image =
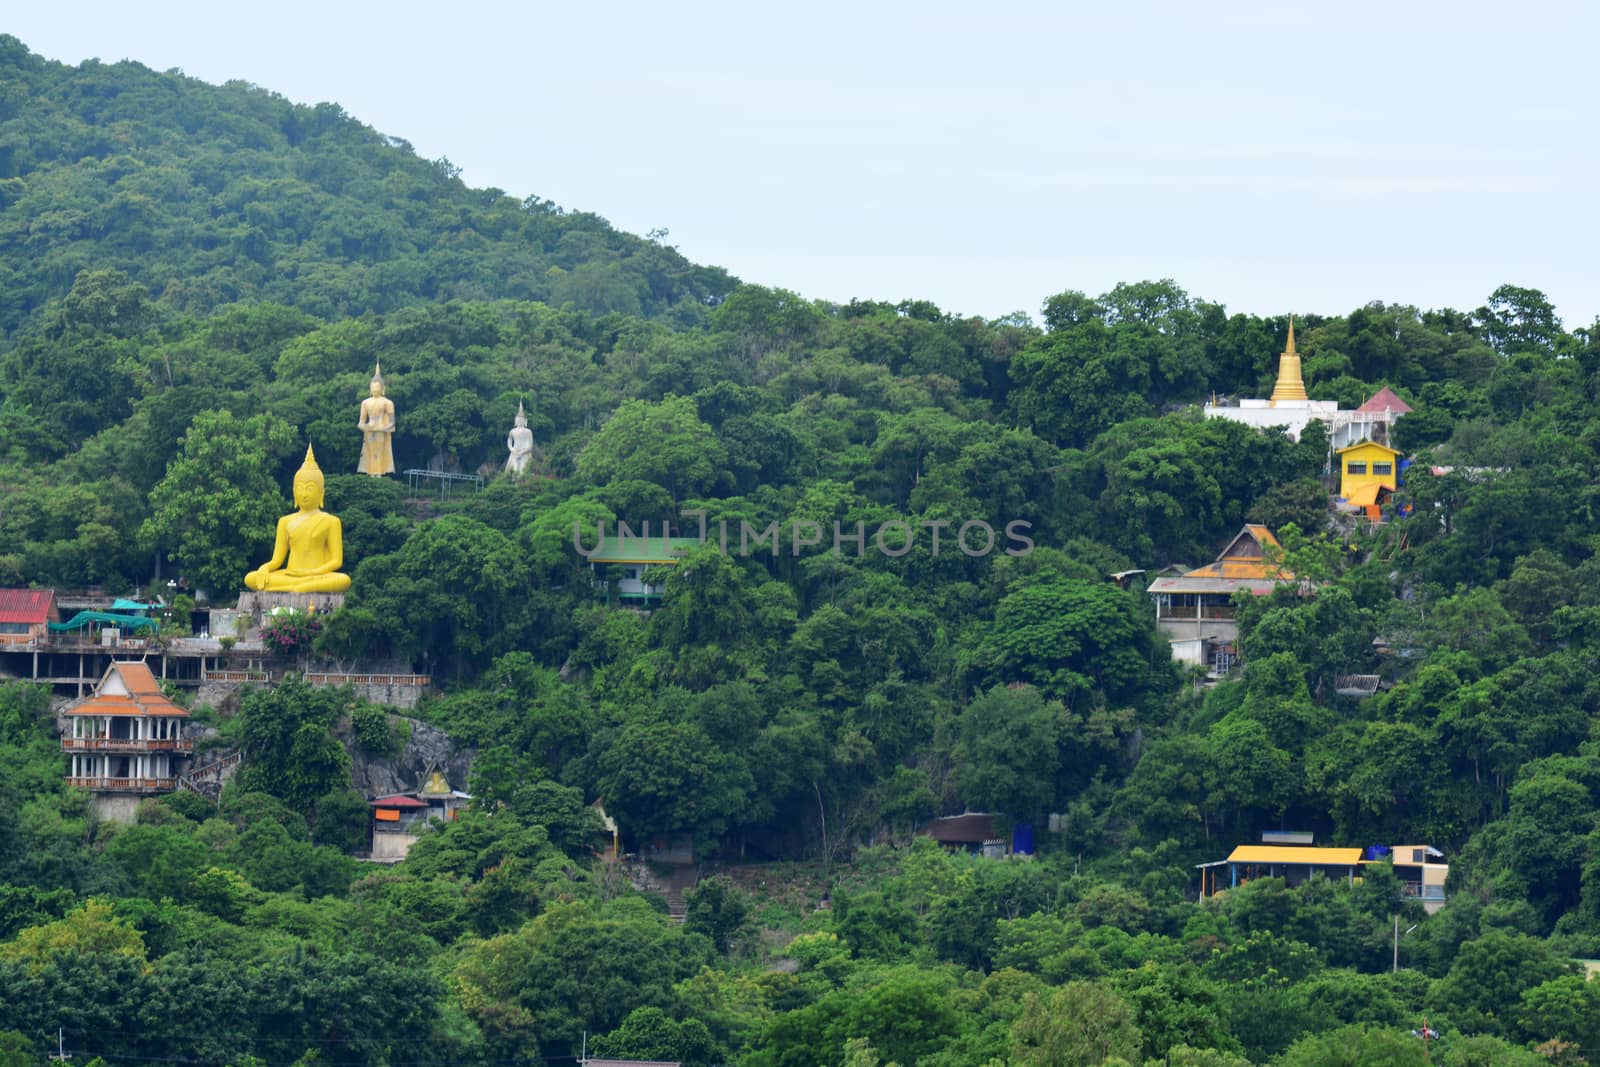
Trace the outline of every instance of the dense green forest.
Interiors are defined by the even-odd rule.
[[[291,684],[248,693],[235,714],[193,709],[248,759],[217,805],[186,792],[143,804],[133,826],[97,822],[64,773],[46,689],[0,685],[0,1064],[39,1064],[57,1041],[109,1064],[560,1064],[590,1053],[757,1067],[1067,1065],[1576,1064],[1600,1061],[1600,990],[1574,961],[1600,956],[1600,407],[1600,328],[1566,329],[1538,290],[1505,285],[1468,312],[1376,304],[1295,320],[1310,395],[1352,407],[1386,385],[1413,406],[1394,439],[1416,461],[1384,525],[1335,523],[1324,484],[1327,443],[1200,417],[1207,397],[1270,392],[1289,321],[1231,313],[1165,279],[1051,297],[1038,318],[966,319],[925,302],[831,304],[737,280],[586,214],[476,188],[326,103],[309,109],[242,82],[218,87],[128,63],[63,67],[0,35],[0,585],[131,592],[175,574],[224,605],[266,553],[308,440],[316,446],[354,580],[345,608],[324,620],[312,659],[407,661],[442,687],[416,714],[475,750],[472,810],[387,868],[355,861],[367,818],[340,735],[377,752],[394,743],[380,713],[343,692]],[[1302,582],[1238,606],[1244,671],[1206,687],[1172,663],[1146,596],[1107,575],[1210,560],[1245,521],[1269,524]],[[1381,865],[1355,886],[1263,879],[1200,903],[1194,866],[1283,827],[1315,831],[1320,844],[1432,843],[1452,860],[1449,902],[1426,919]],[[711,529],[781,525],[784,551],[691,552],[650,614],[606,607],[573,538],[604,520],[694,532],[703,513]],[[708,865],[681,924],[594,855],[598,797],[631,842],[685,832]],[[396,464],[489,475],[484,491],[419,506],[397,481],[357,476],[356,407],[379,360],[398,413]],[[1034,861],[950,855],[913,832],[933,815],[991,810],[1040,830]],[[954,532],[967,522],[1028,523],[1029,553],[954,551]],[[539,477],[498,476],[519,402],[539,441]],[[1385,683],[1370,700],[1338,696],[1334,677],[1367,672]],[[828,531],[819,549],[788,552],[794,522]],[[886,522],[915,531],[909,552],[872,544]]]

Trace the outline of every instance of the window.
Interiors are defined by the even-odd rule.
[[[1392,463],[1386,462],[1375,462],[1372,467],[1372,474],[1386,476],[1391,475],[1393,471],[1393,467]]]
[[[1365,475],[1367,472],[1367,464],[1363,461],[1352,461],[1347,464],[1347,473],[1351,475]]]

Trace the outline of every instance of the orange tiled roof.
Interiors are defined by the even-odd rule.
[[[93,696],[66,711],[66,715],[154,715],[170,717],[188,717],[186,711],[166,698],[156,678],[145,663],[136,661],[119,661],[111,664]],[[105,691],[119,687],[111,683],[112,675],[116,675],[126,693]]]

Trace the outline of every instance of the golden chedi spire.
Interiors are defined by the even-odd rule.
[[[1289,324],[1286,348],[1281,355],[1277,380],[1270,399],[1274,405],[1283,401],[1306,401],[1308,398],[1301,374],[1301,360],[1296,350],[1294,334],[1293,319],[1291,314]]]

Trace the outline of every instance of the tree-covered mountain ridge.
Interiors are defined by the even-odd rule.
[[[447,160],[423,161],[405,141],[377,133],[332,104],[302,106],[245,82],[213,86],[174,72],[158,73],[134,62],[69,66],[34,55],[17,38],[0,34],[0,334],[10,336],[30,322],[45,304],[64,295],[83,269],[122,269],[173,310],[197,314],[237,301],[273,301],[329,318],[385,311],[421,301],[519,299],[695,321],[735,284],[723,270],[693,266],[671,248],[616,231],[595,214],[570,213],[535,196],[519,201],[498,190],[467,188]]]
[[[0,584],[128,592],[175,573],[225,604],[266,554],[308,439],[315,444],[354,580],[344,609],[321,620],[306,662],[406,662],[441,684],[416,714],[473,750],[472,809],[387,869],[356,861],[370,817],[338,735],[382,753],[398,742],[383,709],[300,680],[246,694],[237,713],[191,709],[248,758],[218,804],[184,791],[143,805],[133,826],[99,823],[64,774],[46,691],[0,685],[0,1059],[38,1063],[60,1027],[68,1049],[114,1062],[559,1064],[590,1051],[694,1064],[992,1067],[998,1064],[1543,1064],[1600,1060],[1600,996],[1569,961],[1600,956],[1600,407],[1600,330],[1565,328],[1538,290],[1505,285],[1471,311],[1381,304],[1295,319],[1308,392],[1351,408],[1386,384],[1411,405],[1393,440],[1414,463],[1379,526],[1331,513],[1327,443],[1201,416],[1205,397],[1269,395],[1289,322],[1229,312],[1167,280],[1052,296],[1034,322],[956,317],[924,301],[828,303],[729,278],[599,223],[472,189],[338,112],[123,64],[60,67],[7,40],[0,95],[6,343],[0,350]],[[1133,572],[1209,560],[1248,520],[1277,530],[1296,583],[1234,604],[1245,668],[1212,687],[1178,670]],[[664,522],[692,531],[701,510],[712,520],[866,530],[863,552],[696,552],[666,572],[651,612],[615,609],[573,543],[574,524]],[[1452,860],[1448,902],[1426,919],[1381,864],[1356,884],[1266,878],[1199,902],[1194,866],[1285,827],[1333,844],[1433,844]],[[396,463],[484,474],[483,492],[419,504],[397,480],[357,475],[357,405],[379,360],[397,410]],[[629,847],[686,839],[698,862],[727,865],[690,894],[683,925],[594,856],[599,798]],[[932,817],[974,809],[1034,824],[1042,852],[1031,863],[948,854],[913,834]],[[953,552],[947,533],[969,519],[1030,523],[1031,554]],[[521,403],[540,446],[533,477],[505,476],[506,434]],[[900,522],[917,533],[911,552],[878,552],[871,531]],[[1367,700],[1339,694],[1350,674],[1381,679]]]

